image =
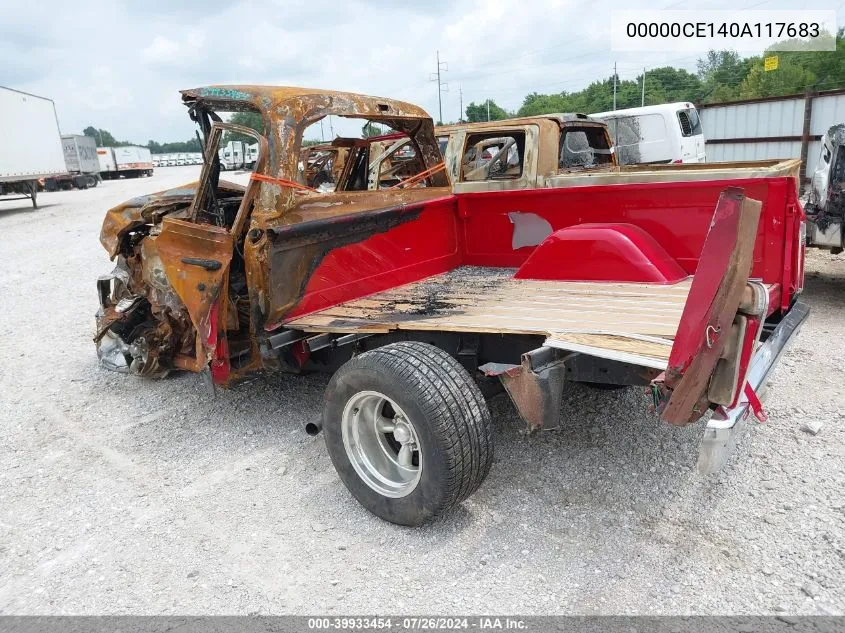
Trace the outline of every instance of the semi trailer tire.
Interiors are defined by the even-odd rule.
[[[480,390],[466,370],[452,357],[435,346],[418,342],[399,342],[369,351],[351,359],[336,372],[327,387],[323,412],[323,430],[328,451],[338,475],[355,498],[370,512],[392,523],[411,526],[420,525],[464,500],[480,486],[489,471],[493,456],[493,430],[489,410]]]
[[[98,183],[98,181],[97,177],[92,175],[88,175],[86,178],[86,183],[87,187],[92,188],[96,187]]]

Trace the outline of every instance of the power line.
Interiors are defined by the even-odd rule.
[[[448,84],[441,81],[441,71],[448,71],[448,66],[447,62],[441,62],[439,56],[439,49],[436,53],[437,65],[436,73],[432,73],[430,76],[430,81],[437,81],[439,110],[439,120],[442,124],[443,119],[442,112],[442,99],[441,92],[446,85],[446,91],[448,91]]]

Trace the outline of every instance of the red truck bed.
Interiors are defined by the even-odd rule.
[[[575,282],[514,279],[514,269],[462,266],[452,271],[334,306],[287,322],[287,327],[308,332],[353,333],[384,333],[394,330],[425,330],[509,334],[538,334],[547,336],[546,345],[574,351],[588,351],[594,355],[660,369],[665,368],[693,277],[674,284]]]

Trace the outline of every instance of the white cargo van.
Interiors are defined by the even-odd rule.
[[[596,113],[589,116],[607,123],[613,141],[619,164],[678,163],[705,162],[705,142],[699,116],[693,104],[688,102],[674,103]]]

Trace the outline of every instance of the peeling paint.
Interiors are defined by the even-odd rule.
[[[546,220],[536,214],[516,211],[508,213],[508,218],[514,226],[512,240],[512,247],[514,250],[528,246],[536,246],[542,243],[553,231],[551,224]]]

